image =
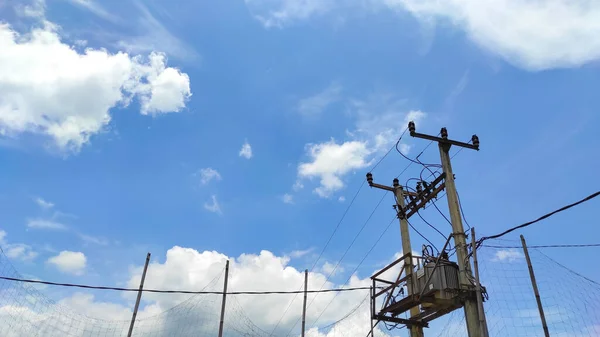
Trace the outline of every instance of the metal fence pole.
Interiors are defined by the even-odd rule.
[[[150,261],[151,253],[147,253],[145,264],[141,278],[141,280],[137,297],[133,313],[132,318],[127,336],[130,337],[132,336],[134,326],[141,299],[143,287],[148,267]]]
[[[544,332],[545,337],[550,337],[549,331],[546,320],[539,293],[535,276],[531,262],[527,247],[526,242],[523,235],[520,236],[523,248],[523,249],[527,263],[530,276],[538,308]]]

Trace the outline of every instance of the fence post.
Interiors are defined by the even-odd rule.
[[[308,270],[305,270],[305,274],[304,291],[303,311],[302,316],[302,323],[301,336],[304,337],[305,335],[306,315],[307,294],[308,274]]]
[[[143,287],[145,279],[148,266],[150,261],[151,253],[147,253],[147,255],[142,275],[138,293],[133,313],[132,318],[127,336],[130,337],[132,336],[134,326],[141,299]]]
[[[479,272],[479,268],[477,254],[477,247],[476,243],[475,230],[473,226],[471,229],[471,241],[473,257],[474,269],[476,284],[476,292],[478,308],[478,315],[481,332],[481,337],[489,337],[489,336],[483,303],[480,278]]]
[[[225,270],[224,290],[223,291],[222,305],[221,312],[219,327],[219,331],[218,336],[221,337],[223,336],[224,319],[226,304],[226,298],[228,281],[229,265],[229,260],[227,260]]]
[[[549,337],[550,336],[548,328],[546,321],[545,316],[540,297],[533,269],[525,240],[523,235],[520,235],[521,240],[525,256],[527,263],[530,276],[535,296],[540,316],[542,323],[543,328],[545,337]]]

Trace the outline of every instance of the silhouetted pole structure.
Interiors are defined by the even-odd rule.
[[[533,269],[527,247],[526,242],[523,235],[520,235],[521,240],[525,256],[527,263],[530,276],[539,312],[542,323],[542,326],[544,331],[545,337],[549,337],[550,335],[541,301]]]
[[[464,230],[454,178],[449,151],[452,145],[475,150],[479,150],[479,138],[475,135],[472,136],[472,144],[462,142],[448,139],[448,133],[446,128],[442,128],[440,132],[441,137],[418,133],[417,134],[415,124],[411,120],[408,127],[412,137],[420,138],[438,142],[439,151],[442,167],[445,177],[444,179],[449,210],[459,270],[459,281],[461,289],[469,291],[472,285],[469,280],[472,276],[470,263],[467,258],[468,252],[467,253],[466,235]],[[464,310],[468,336],[471,337],[482,337],[479,323],[477,301],[473,296],[468,296],[464,302]]]
[[[404,271],[407,278],[406,284],[408,293],[408,295],[413,295],[418,291],[415,291],[417,287],[415,278],[411,244],[408,220],[404,210],[406,206],[404,197],[406,192],[400,184],[398,178],[393,179],[393,186],[389,186],[378,184],[373,182],[373,176],[371,172],[366,175],[369,186],[388,191],[393,192],[396,200],[396,204],[395,206],[398,216],[400,224],[400,230],[403,255],[407,255],[409,257],[404,259]],[[422,326],[412,325],[409,327],[410,337],[423,337],[423,330]],[[410,307],[410,313],[411,317],[417,317],[420,313],[418,306]]]
[[[225,270],[224,290],[223,291],[222,305],[221,312],[219,327],[219,331],[218,336],[221,337],[223,336],[224,319],[226,304],[226,298],[228,281],[229,265],[229,260],[227,260]]]
[[[147,255],[142,275],[138,293],[133,313],[132,318],[127,336],[130,337],[132,336],[134,326],[141,299],[143,287],[147,271],[148,266],[150,261],[151,253],[147,253]]]

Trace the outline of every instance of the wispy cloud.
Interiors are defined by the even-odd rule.
[[[198,171],[198,173],[200,177],[200,181],[202,184],[206,184],[213,180],[219,181],[222,179],[220,174],[218,171],[211,168],[203,168]]]
[[[40,197],[36,198],[34,200],[38,205],[40,207],[45,210],[47,210],[53,207],[54,207],[54,203],[47,201]]]
[[[69,229],[63,224],[52,220],[42,219],[38,219],[40,218],[36,219],[29,219],[27,222],[27,227],[31,229],[54,230],[59,231],[63,231]]]
[[[245,142],[242,146],[241,150],[239,152],[239,156],[248,159],[252,158],[253,154],[252,148],[248,141],[245,141]]]
[[[115,23],[119,22],[120,20],[116,15],[112,14],[107,11],[100,5],[96,2],[92,0],[68,0],[72,3],[88,10],[97,16],[108,21]]]
[[[198,57],[197,52],[192,47],[170,32],[166,26],[152,14],[151,10],[141,1],[134,1],[135,6],[137,7],[139,16],[134,21],[136,22],[135,27],[139,30],[139,34],[131,38],[126,38],[122,39],[118,42],[118,46],[132,53],[137,53],[153,51],[158,51],[165,52],[167,55],[181,59],[194,59]]]
[[[282,201],[287,204],[292,204],[294,203],[293,198],[294,197],[290,194],[287,193],[282,196]]]
[[[297,107],[297,111],[304,116],[313,118],[319,116],[332,104],[340,100],[341,98],[342,87],[338,82],[333,82],[326,88],[321,92],[313,96],[308,97],[303,99],[299,101]]]
[[[95,245],[105,246],[109,244],[109,240],[105,238],[88,235],[80,233],[79,235],[80,239],[86,243],[97,244]]]
[[[245,0],[246,5],[253,16],[267,28],[277,27],[281,28],[294,22],[307,19],[314,16],[323,14],[335,7],[335,1],[331,0],[279,0],[275,1],[269,0]]]
[[[307,248],[309,249],[301,250],[296,250],[292,251],[289,255],[289,257],[294,258],[300,258],[314,251],[314,248]]]
[[[212,195],[211,198],[211,202],[209,203],[204,203],[204,208],[208,211],[215,213],[223,214],[222,213],[222,211],[220,205],[217,200],[216,195]]]

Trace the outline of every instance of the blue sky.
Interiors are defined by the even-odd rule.
[[[33,28],[61,38],[45,46],[72,46],[71,52],[44,55],[44,46],[29,50],[39,57],[2,58],[8,68],[19,69],[20,62],[38,62],[38,72],[22,76],[0,76],[0,92],[10,93],[0,100],[0,196],[0,226],[5,232],[4,245],[24,244],[33,255],[16,254],[13,263],[21,273],[44,279],[100,284],[126,284],[149,250],[157,263],[165,264],[167,249],[178,246],[236,257],[268,250],[278,257],[306,254],[289,260],[289,265],[299,270],[311,267],[369,169],[393,145],[406,126],[407,116],[417,117],[417,131],[435,134],[445,125],[451,138],[467,141],[475,132],[481,140],[481,152],[464,150],[452,160],[467,221],[482,235],[490,235],[534,218],[594,192],[596,167],[600,164],[596,135],[599,77],[598,5],[589,4],[587,17],[580,1],[530,5],[508,0],[497,16],[491,5],[453,1],[445,5],[405,0],[351,2],[341,1],[123,1],[49,0],[29,2],[11,1],[0,6],[0,15],[9,26],[1,29],[22,34],[17,44],[34,44]],[[594,224],[594,200],[522,231],[531,244],[597,243],[600,232]],[[384,193],[363,188],[318,265],[337,262]],[[394,215],[388,195],[341,264],[343,271],[334,275],[334,284],[343,284]],[[398,226],[394,224],[357,272],[363,280],[400,250]],[[374,171],[375,181],[388,184],[409,163],[393,150]],[[546,253],[597,280],[600,271],[587,268],[579,250],[555,250]],[[77,265],[66,272],[47,260],[63,251],[84,253],[86,266]],[[101,51],[108,59],[122,52],[119,62],[84,62],[87,48]],[[433,207],[421,214],[447,234],[451,228]],[[418,154],[429,142],[404,137],[402,142],[410,157]],[[440,248],[444,240],[416,217],[412,223]],[[440,160],[433,145],[420,158],[433,164]],[[415,164],[400,177],[403,183],[421,171]],[[135,85],[111,80],[124,73]],[[68,75],[51,69],[67,69],[71,63],[79,65]],[[55,90],[39,91],[45,77]],[[415,251],[424,241],[411,233]],[[251,155],[240,155],[244,143],[251,147]],[[28,116],[26,123],[16,123],[17,116]],[[50,296],[61,296],[60,290],[50,290]],[[67,123],[71,117],[81,118],[73,125]],[[116,87],[122,98],[111,97]],[[445,198],[437,203],[445,211]],[[131,66],[133,73],[118,72]]]

